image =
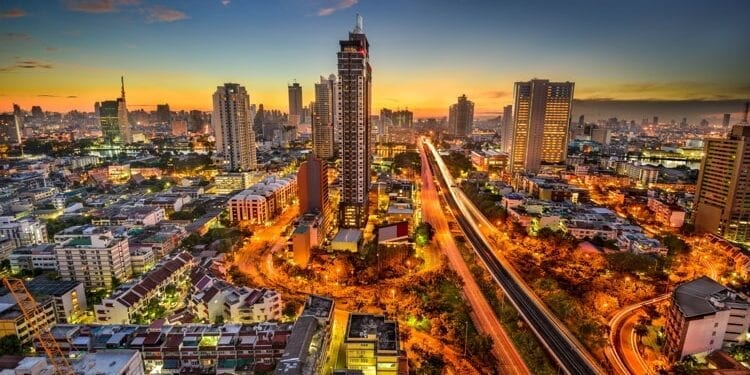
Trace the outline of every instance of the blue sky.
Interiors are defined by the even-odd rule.
[[[510,101],[513,82],[534,77],[575,81],[577,99],[654,100],[713,100],[740,99],[750,96],[750,26],[748,1],[497,1],[281,0],[277,1],[231,0],[158,1],[146,0],[0,0],[0,81],[4,82],[0,100],[0,110],[7,110],[13,102],[42,105],[55,111],[71,108],[90,110],[93,102],[117,96],[120,74],[126,75],[129,103],[147,105],[165,102],[178,109],[210,108],[211,91],[226,80],[246,85],[251,94],[251,101],[280,109],[286,108],[286,84],[295,78],[305,88],[305,101],[312,100],[312,85],[320,75],[335,72],[337,44],[353,26],[355,13],[363,14],[365,31],[370,39],[375,107],[409,107],[421,115],[440,115],[463,92],[476,102],[479,113],[495,112]]]

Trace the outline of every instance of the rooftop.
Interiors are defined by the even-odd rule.
[[[672,295],[673,303],[675,303],[685,318],[694,318],[714,313],[729,308],[728,304],[735,304],[743,306],[746,309],[750,309],[750,303],[736,294],[734,291],[718,283],[705,275],[692,281],[684,283],[676,287]]]

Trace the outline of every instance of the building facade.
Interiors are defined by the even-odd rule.
[[[55,236],[55,241],[58,245],[55,250],[60,276],[63,280],[73,280],[82,281],[87,289],[112,288],[114,282],[127,280],[132,276],[132,269],[127,238],[115,237],[112,232],[91,226],[81,226],[68,228]]]
[[[300,84],[296,82],[292,83],[294,84],[288,86],[289,114],[289,124],[293,127],[297,128],[302,121],[303,115],[303,107],[302,88]],[[296,137],[296,128],[294,133]]]
[[[300,213],[304,214],[309,213],[313,213],[320,214],[322,219],[321,228],[321,233],[325,234],[332,228],[332,218],[328,187],[328,166],[326,161],[315,157],[311,157],[300,165],[297,177],[298,185],[298,193],[300,205]]]
[[[551,82],[547,80],[534,79],[527,82],[516,82],[514,87],[513,118],[513,126],[510,169],[512,173],[527,172],[536,173],[542,164],[564,164],[567,152],[568,132],[574,87],[574,82]]]
[[[450,133],[458,137],[465,137],[471,134],[473,126],[474,107],[474,103],[467,99],[466,95],[458,97],[458,102],[450,106],[449,111],[448,122]]]
[[[315,101],[312,105],[312,131],[313,153],[321,159],[329,159],[335,155],[334,129],[334,120],[336,97],[336,76],[332,74],[327,78],[320,76],[320,83],[315,83]]]
[[[717,234],[730,241],[746,244],[750,244],[750,126],[735,125],[727,138],[714,138],[705,140],[704,150],[705,156],[702,162],[698,179],[695,202],[694,225],[700,231]]]
[[[347,40],[340,41],[340,50],[337,55],[338,59],[339,93],[336,107],[337,117],[342,133],[342,167],[341,171],[342,194],[339,212],[339,226],[356,228],[365,226],[368,218],[368,196],[370,181],[371,149],[371,126],[370,121],[371,99],[371,68],[369,62],[369,43],[362,29],[362,19],[358,14],[357,23]]]
[[[257,169],[257,152],[255,144],[255,134],[253,130],[253,117],[250,107],[250,99],[245,87],[235,83],[227,83],[223,86],[219,86],[213,96],[213,108],[212,123],[215,134],[217,152],[223,155],[228,170],[241,172]]]
[[[703,353],[707,354],[720,349],[742,344],[746,342],[748,329],[750,325],[750,303],[734,291],[705,276],[678,286],[673,290],[665,327],[666,337],[663,349],[665,354],[671,361],[676,362],[690,355]]]

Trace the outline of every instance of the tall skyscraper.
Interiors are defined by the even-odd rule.
[[[573,82],[552,82],[548,80],[534,79],[527,82],[516,82],[514,89],[514,120],[510,167],[511,173],[530,172],[534,173],[538,171],[542,163],[553,164],[564,163],[566,158],[569,125],[574,86]]]
[[[503,152],[510,153],[512,146],[513,122],[512,105],[506,105],[503,109],[503,113],[501,121],[500,135],[501,139],[501,149]]]
[[[449,111],[449,129],[452,134],[459,137],[465,137],[472,133],[474,107],[474,103],[467,99],[466,95],[463,95],[458,98],[458,102],[450,106]]]
[[[24,114],[19,105],[13,103],[13,121],[9,128],[8,135],[9,142],[12,144],[21,144],[24,125]]]
[[[302,92],[302,88],[299,83],[295,82],[293,84],[288,86],[289,112],[289,124],[295,128],[294,133],[296,139],[296,129],[302,121],[303,111]]]
[[[297,175],[298,191],[300,206],[300,213],[319,213],[322,219],[320,224],[323,228],[322,233],[328,233],[331,228],[331,210],[329,198],[328,183],[328,167],[327,162],[313,155],[301,164]]]
[[[108,144],[114,144],[121,143],[122,140],[119,114],[119,100],[109,100],[107,101],[103,101],[99,103],[99,119],[104,141]]]
[[[413,113],[407,109],[403,110],[397,110],[393,112],[391,118],[393,126],[401,128],[411,128],[413,125]]]
[[[731,114],[729,113],[725,113],[723,116],[722,125],[724,128],[728,128],[730,124]]]
[[[652,126],[653,125],[655,126],[659,124],[659,117],[657,116],[653,116]]]
[[[750,244],[750,172],[750,126],[735,125],[729,135],[725,138],[718,138],[706,139],[704,147],[705,156],[702,162],[697,184],[697,191],[695,197],[695,217],[694,222],[697,230],[705,232],[715,233],[730,241],[746,244]]]
[[[312,112],[312,129],[313,153],[320,158],[324,159],[328,159],[334,156],[334,124],[335,102],[336,76],[332,74],[327,78],[320,76],[320,83],[315,83],[315,102],[311,104]]]
[[[231,171],[247,171],[256,169],[256,157],[255,134],[252,128],[253,124],[252,113],[250,109],[250,99],[245,87],[235,83],[226,83],[222,86],[219,86],[213,96],[213,107],[212,124],[215,132],[217,152],[222,154],[227,164],[227,169]]]
[[[124,77],[121,76],[121,97],[117,99],[118,115],[118,123],[120,131],[121,142],[125,144],[129,144],[133,142],[131,127],[128,117],[128,113],[125,96],[124,81]]]
[[[369,62],[369,43],[362,29],[362,19],[358,14],[355,29],[349,33],[348,40],[340,40],[340,50],[337,54],[338,60],[338,90],[336,110],[341,130],[342,169],[341,173],[342,187],[341,203],[339,208],[340,226],[350,228],[360,228],[365,226],[368,218],[368,196],[370,180],[370,135],[371,127],[370,120],[371,98],[371,68]]]

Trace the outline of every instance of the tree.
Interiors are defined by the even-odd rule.
[[[0,353],[7,355],[23,355],[23,349],[20,341],[17,335],[11,334],[13,335],[7,335],[0,338]]]
[[[689,251],[689,245],[683,240],[675,235],[670,233],[665,236],[661,238],[661,242],[667,247],[668,251],[668,255],[674,255],[681,254],[685,253]]]
[[[421,222],[415,230],[415,241],[419,246],[423,246],[430,242],[434,235],[434,230],[430,223],[426,222]]]
[[[294,317],[296,315],[298,308],[299,310],[299,305],[297,302],[293,301],[287,301],[282,311],[282,315],[290,317]]]

